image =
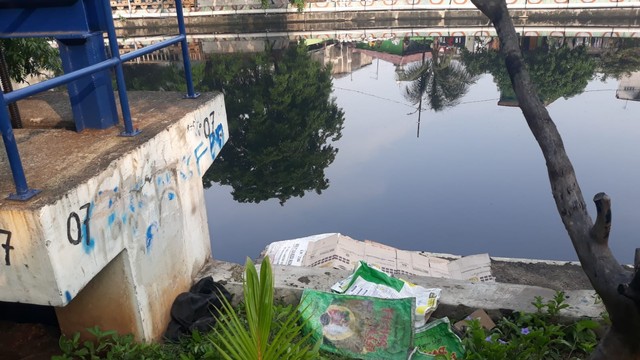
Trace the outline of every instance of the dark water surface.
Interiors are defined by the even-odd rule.
[[[437,112],[423,111],[420,138],[416,137],[416,110],[403,96],[404,86],[396,81],[395,65],[375,59],[372,64],[333,81],[333,95],[345,114],[343,137],[334,144],[339,150],[336,159],[325,171],[331,186],[320,195],[311,192],[300,198],[291,198],[282,207],[277,200],[245,204],[235,202],[230,195],[230,187],[215,185],[205,192],[213,251],[215,258],[242,262],[246,256],[255,257],[269,242],[326,232],[340,232],[357,239],[371,239],[404,249],[465,254],[488,252],[494,256],[503,256],[570,260],[577,259],[553,202],[543,158],[518,108],[497,105],[500,94],[490,74],[481,75],[456,107]],[[590,199],[599,191],[606,191],[613,199],[613,225],[610,245],[621,261],[632,262],[633,250],[640,242],[639,206],[640,202],[640,103],[616,99],[619,80],[590,80],[583,93],[569,99],[556,99],[548,108],[561,133],[591,211],[595,211]]]
[[[305,135],[296,134],[303,140],[288,145],[288,153],[277,148],[290,140],[283,134],[302,125],[280,119],[314,118],[312,104],[307,109],[297,103],[294,116],[278,108],[264,121],[250,111],[261,106],[246,101],[293,98],[320,82],[313,73],[299,75],[301,67],[290,66],[280,52],[268,66],[255,66],[253,72],[238,72],[221,82],[226,98],[232,139],[210,171],[205,193],[213,254],[218,259],[242,262],[246,256],[256,257],[269,242],[335,231],[357,239],[370,239],[403,249],[466,254],[488,252],[493,256],[575,260],[575,254],[557,211],[550,190],[544,159],[518,107],[513,107],[514,101],[507,77],[486,59],[475,62],[463,61],[460,49],[454,50],[456,39],[443,39],[443,56],[435,55],[433,42],[411,39],[412,50],[426,53],[424,63],[418,52],[412,63],[400,66],[372,57],[364,61],[347,48],[356,44],[344,44],[338,55],[330,57],[336,73],[330,94],[344,114],[342,136],[338,141],[307,145]],[[587,55],[569,54],[589,61],[564,63],[539,48],[557,48],[563,40],[529,38],[522,41],[528,50],[542,97],[561,134],[591,212],[596,213],[591,197],[602,190],[611,196],[613,204],[613,224],[609,244],[621,262],[632,263],[633,250],[640,245],[640,102],[616,98],[639,97],[640,75],[621,75],[614,60],[603,66],[603,59],[617,59],[614,55],[602,55],[603,39],[564,40],[571,47],[582,42],[592,45]],[[430,62],[451,73],[437,75],[442,97],[425,94],[422,103],[406,94],[406,89],[424,79],[409,70]],[[320,167],[301,162],[292,146],[318,148],[329,145],[338,150],[334,160]],[[294,79],[306,79],[302,85],[275,95],[276,87],[256,72],[285,66]],[[461,88],[456,87],[456,67],[476,75]],[[304,185],[304,177],[324,179],[329,183],[318,195],[313,186]],[[264,200],[278,194],[280,182],[297,196]],[[557,74],[548,75],[543,68],[557,62]],[[420,136],[416,138],[418,111],[422,107]],[[238,188],[236,196],[243,204],[232,197],[233,186],[219,184],[220,179]],[[246,161],[260,153],[260,145],[271,155]],[[622,48],[638,48],[639,44],[629,40]],[[245,124],[241,134],[233,136],[238,124]],[[389,45],[371,41],[368,45],[374,48]],[[212,64],[230,64],[213,57]],[[204,66],[204,80],[213,71]],[[315,45],[309,50],[322,51],[322,45]],[[253,147],[253,153],[236,150],[245,148]],[[245,160],[247,165],[228,166]]]
[[[381,61],[378,73],[372,66],[353,73],[353,77],[334,80],[334,94],[346,115],[343,137],[336,144],[339,150],[336,160],[326,171],[331,186],[320,195],[313,193],[289,200],[281,207],[276,199],[258,204],[241,204],[234,201],[227,186],[213,186],[205,193],[214,257],[241,262],[245,256],[256,256],[269,242],[326,232],[340,232],[357,239],[371,239],[404,249],[465,254],[487,252],[495,256],[523,257],[568,260],[576,258],[553,201],[543,158],[518,108],[498,107],[499,94],[490,75],[482,76],[457,107],[436,113],[430,111],[423,114],[420,138],[416,138],[416,115],[406,115],[413,109],[395,102],[406,103],[396,82],[393,65]],[[640,103],[615,99],[618,81],[592,80],[583,94],[567,100],[558,99],[548,108],[558,127],[577,173],[584,195],[588,199],[601,190],[607,192],[613,199],[613,225],[611,235],[611,247],[622,261],[631,262],[634,248],[640,244],[640,188]]]

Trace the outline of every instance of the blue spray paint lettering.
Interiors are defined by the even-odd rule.
[[[214,160],[218,153],[221,149],[223,145],[224,139],[224,129],[222,124],[218,124],[214,132],[210,133],[209,140],[210,154]]]
[[[201,158],[207,151],[207,149],[202,149],[201,153],[199,150],[199,149],[206,145],[202,142],[200,142],[200,144],[195,148],[194,153],[194,154],[196,158],[196,166],[198,171],[198,175],[201,176],[201,172],[199,164],[199,162]]]
[[[111,213],[108,218],[108,225],[109,227],[112,226],[115,221],[116,215],[115,213]]]
[[[89,222],[92,216],[93,207],[93,203],[88,203],[79,209],[83,209],[86,205],[87,211],[85,219],[82,224],[82,229],[83,235],[86,241],[82,242],[85,253],[88,254],[95,248],[95,240],[92,236],[91,238]],[[116,189],[117,191],[117,186]]]
[[[171,192],[168,193],[168,198],[169,200],[173,200],[175,197],[175,193]]]
[[[154,232],[157,233],[158,227],[157,222],[153,222],[152,224],[148,226],[146,233],[146,241],[145,243],[146,253],[149,253],[150,249],[151,248],[154,236]]]
[[[65,291],[65,298],[67,303],[71,301],[72,300],[72,296],[70,292],[69,291]]]

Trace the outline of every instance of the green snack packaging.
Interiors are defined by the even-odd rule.
[[[385,299],[361,296],[335,294],[305,289],[302,296],[300,310],[304,319],[308,320],[305,333],[312,332],[312,338],[316,341],[321,341],[321,349],[327,351],[356,359],[387,360],[406,360],[413,345],[413,332],[415,299],[411,298],[395,299]]]
[[[416,302],[415,313],[415,327],[418,328],[425,325],[427,319],[436,308],[440,297],[441,289],[437,288],[425,288],[391,276],[376,268],[371,266],[364,261],[360,261],[357,268],[354,273],[347,278],[333,285],[331,289],[336,292],[351,295],[372,296],[372,297],[393,299],[404,298],[415,298]]]
[[[448,318],[445,317],[434,321],[416,330],[415,337],[415,345],[416,347],[409,357],[410,360],[424,360],[445,359],[458,360],[464,358],[464,348],[460,339],[452,330]]]

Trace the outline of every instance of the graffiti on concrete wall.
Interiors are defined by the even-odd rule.
[[[216,111],[210,111],[208,115],[186,124],[186,135],[195,136],[196,141],[192,151],[183,156],[177,161],[168,165],[162,165],[159,170],[154,162],[148,163],[137,169],[135,175],[123,175],[122,171],[117,170],[102,179],[97,186],[96,190],[90,200],[69,213],[66,219],[66,238],[72,246],[82,246],[86,254],[92,253],[97,243],[103,249],[107,249],[111,246],[119,246],[112,241],[120,238],[125,234],[127,238],[133,238],[147,254],[151,252],[158,233],[163,231],[163,225],[170,217],[181,213],[181,205],[179,200],[178,181],[190,181],[196,172],[200,177],[212,161],[217,157],[225,142],[225,131],[223,123],[216,123]]]
[[[119,173],[103,180],[89,206],[85,216],[86,224],[82,223],[82,231],[78,229],[75,233],[71,230],[69,240],[74,240],[73,244],[79,244],[78,237],[83,237],[90,247],[85,249],[88,254],[97,240],[106,242],[110,240],[120,238],[125,231],[127,236],[137,239],[144,245],[144,249],[148,253],[151,249],[155,235],[164,222],[170,217],[180,213],[179,193],[176,189],[177,183],[175,174],[179,172],[175,167],[171,166],[145,176],[143,180],[135,181],[132,176],[123,180]],[[95,236],[91,238],[89,219],[96,224]],[[80,224],[81,217],[73,216],[72,227]]]
[[[84,237],[87,246],[91,246],[90,227],[89,223],[91,212],[91,203],[86,203],[79,208],[81,215],[83,210],[85,211],[84,216],[82,222],[79,214],[74,211],[70,213],[67,219],[67,238],[70,243],[74,245],[78,245],[82,242]]]
[[[10,231],[6,230],[0,229],[0,236],[4,236],[5,237],[5,241],[1,245],[4,250],[5,254],[5,263],[6,267],[11,265],[10,260],[10,251],[14,249],[10,242],[11,242],[11,238],[12,234]],[[2,237],[1,239],[0,237],[0,243],[1,241]]]
[[[207,153],[210,154],[212,162],[216,158],[225,142],[224,138],[225,134],[224,128],[222,122],[215,126],[215,111],[213,111],[200,122],[195,122],[187,126],[187,130],[193,132],[198,136],[202,136],[206,139],[202,141],[194,148],[194,153],[198,175],[201,176],[203,172],[201,168],[200,161]]]

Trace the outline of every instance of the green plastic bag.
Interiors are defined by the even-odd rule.
[[[464,358],[464,348],[460,339],[452,330],[448,318],[445,317],[434,321],[421,328],[416,330],[415,337],[415,343],[416,347],[409,358],[411,360],[422,360],[445,359],[458,360]]]
[[[321,349],[327,351],[357,359],[394,360],[406,360],[409,354],[409,350],[413,348],[414,299],[410,298],[396,299],[385,299],[361,296],[335,294],[305,289],[302,296],[301,305],[302,317],[308,320],[305,329],[305,334],[312,331],[312,338],[316,341],[322,341]]]
[[[439,288],[425,288],[391,276],[376,268],[371,266],[364,261],[360,261],[355,272],[345,279],[340,281],[333,285],[331,289],[336,292],[351,295],[371,296],[373,297],[393,299],[404,298],[415,298],[416,302],[415,313],[415,327],[418,328],[425,325],[426,321],[432,313],[437,307],[441,291]]]

